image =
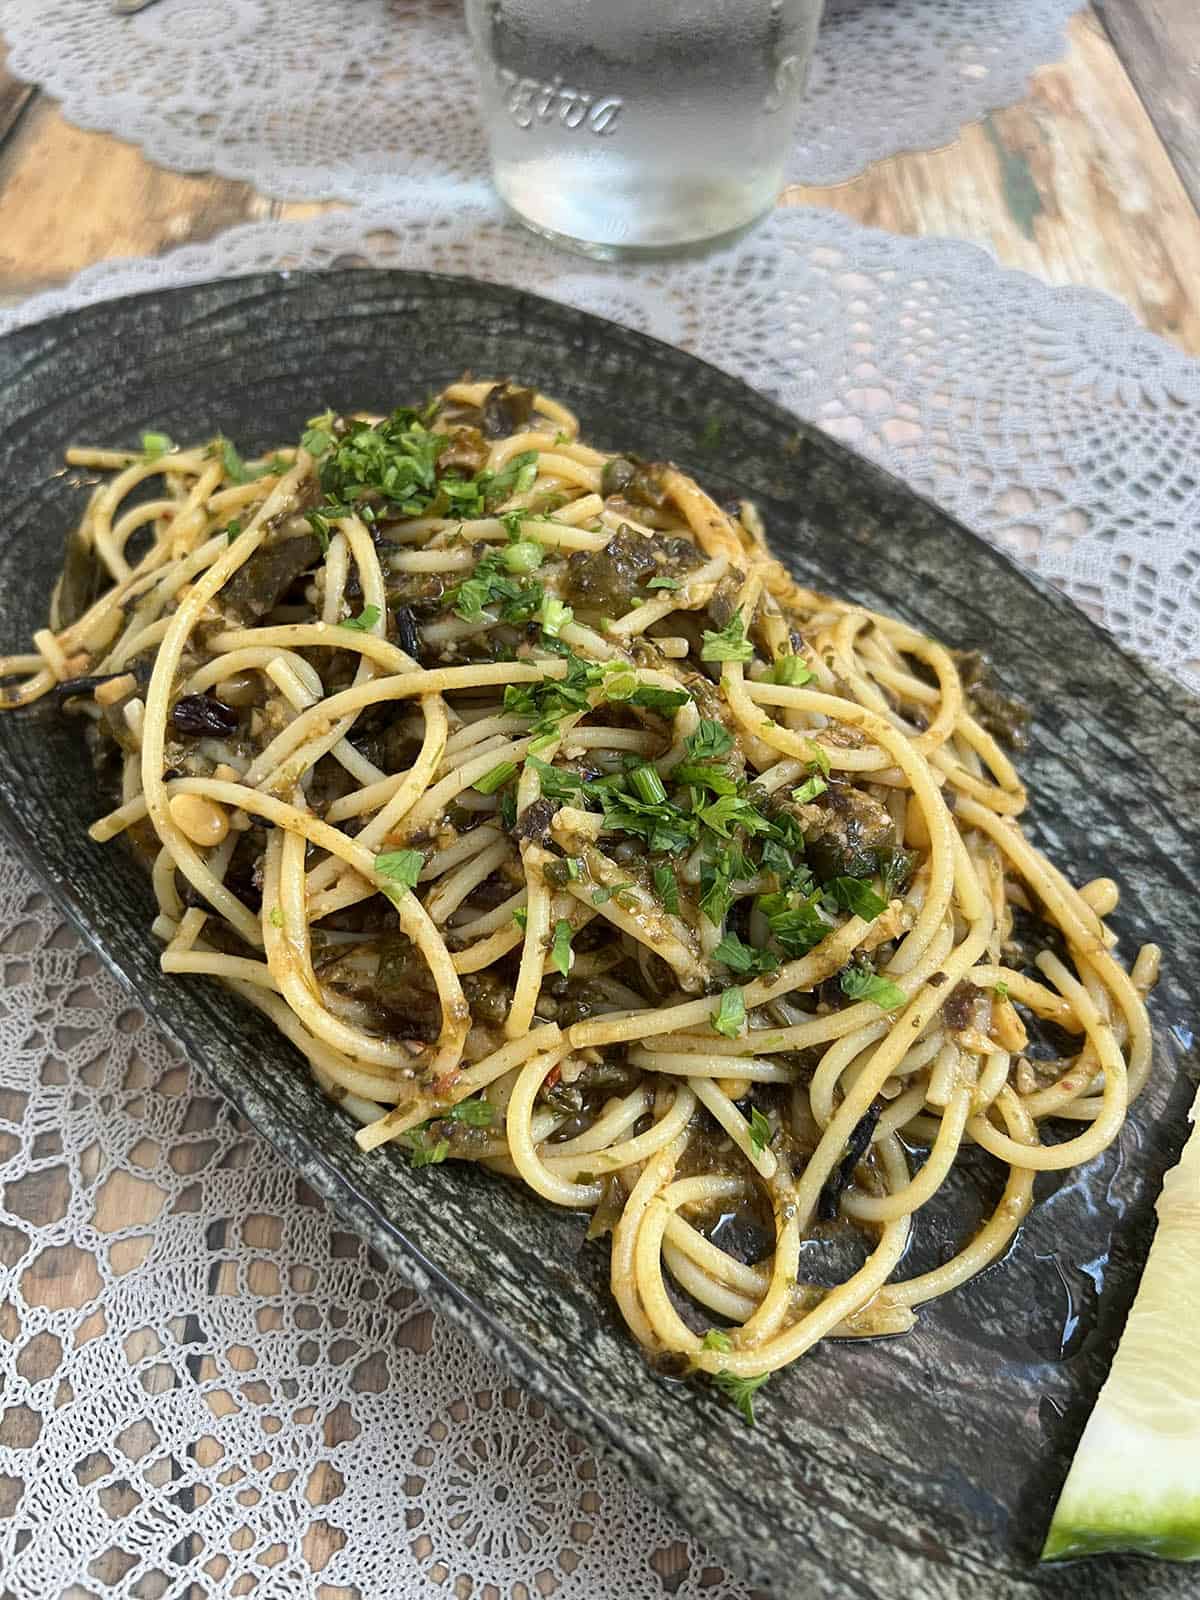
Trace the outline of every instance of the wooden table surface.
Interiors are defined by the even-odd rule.
[[[1128,304],[1148,328],[1200,357],[1200,6],[1197,0],[1098,0],[1071,22],[1067,57],[1037,71],[1022,102],[989,115],[941,150],[897,155],[837,188],[791,187],[785,202],[828,206],[864,223],[903,234],[952,236],[989,247],[1000,261],[1051,281],[1106,290]],[[89,264],[111,257],[154,254],[209,237],[239,221],[313,215],[322,205],[278,204],[243,183],[160,170],[131,145],[69,125],[49,98],[5,74],[0,41],[0,304],[63,282]],[[95,1290],[92,1260],[75,1251],[76,1266],[60,1280],[41,1279],[37,1288],[43,1305],[77,1305]],[[106,1185],[106,1201],[126,1224],[145,1206],[148,1186],[131,1182],[125,1195]],[[0,1339],[12,1336],[13,1308],[0,1305]],[[656,1559],[668,1581],[676,1560],[669,1550]],[[318,1571],[329,1551],[305,1548]],[[59,1214],[55,1195],[46,1193],[47,1213]]]
[[[953,143],[936,151],[897,155],[837,188],[791,187],[785,201],[829,206],[865,223],[903,234],[953,236],[988,246],[1001,261],[1049,280],[1107,290],[1128,304],[1149,328],[1200,356],[1200,7],[1195,0],[1101,0],[1072,20],[1066,59],[1038,70],[1024,100],[965,128]],[[150,164],[135,147],[69,125],[49,98],[5,75],[0,44],[0,303],[61,282],[104,257],[160,253],[246,220],[311,215],[323,206],[276,203],[243,183],[167,171]]]

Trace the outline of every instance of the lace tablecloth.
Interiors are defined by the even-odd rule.
[[[131,19],[111,16],[106,0],[0,0],[0,30],[9,42],[8,68],[58,98],[71,121],[141,144],[153,160],[180,170],[213,170],[286,200],[342,199],[366,205],[395,202],[413,175],[479,177],[487,169],[460,0],[165,0]],[[789,176],[807,185],[839,183],[885,155],[945,143],[968,121],[1022,98],[1031,71],[1063,54],[1065,23],[1081,0],[826,0],[826,13]]]
[[[599,1463],[398,1282],[175,1057],[10,859],[0,853],[0,1365],[0,1572],[13,1600],[106,1593],[132,1597],[359,1595],[368,1600],[448,1595],[576,1600],[731,1600],[746,1593],[605,1463]],[[1130,647],[1200,686],[1200,367],[1142,331],[1117,303],[1091,292],[1046,288],[962,244],[894,239],[821,212],[784,211],[739,247],[703,261],[657,268],[603,268],[557,255],[486,210],[448,212],[417,207],[416,213],[335,213],[302,223],[249,225],[166,258],[95,267],[65,289],[0,314],[0,328],[118,293],[238,272],[360,261],[491,275],[600,311],[708,356],[874,456],[1016,558],[1065,588]]]

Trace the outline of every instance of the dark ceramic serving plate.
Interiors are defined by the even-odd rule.
[[[164,978],[149,931],[152,898],[138,866],[121,848],[92,846],[84,829],[104,807],[72,721],[41,713],[0,717],[0,818],[16,849],[134,993],[260,1129],[408,1279],[600,1448],[607,1449],[687,1526],[775,1596],[1064,1596],[1085,1583],[1097,1597],[1194,1593],[1195,1572],[1131,1559],[1042,1573],[1034,1566],[1051,1507],[1134,1290],[1151,1231],[1153,1197],[1184,1136],[1192,1001],[1181,986],[1200,966],[1200,918],[1190,837],[1200,760],[1195,701],[1121,652],[1064,599],[1035,584],[935,507],[731,378],[655,341],[528,295],[451,278],[361,271],[306,277],[268,276],[139,297],[53,320],[0,341],[0,649],[21,649],[40,618],[86,490],[59,468],[68,440],[131,446],[151,426],[187,441],[222,429],[248,451],[295,437],[302,420],[328,405],[385,409],[469,370],[533,381],[578,410],[587,438],[679,460],[721,494],[747,493],[763,507],[776,549],[803,579],[894,613],[958,646],[984,648],[1036,713],[1032,747],[1022,764],[1031,784],[1033,833],[1077,881],[1111,871],[1126,891],[1118,923],[1126,953],[1148,936],[1167,946],[1156,1006],[1157,1069],[1117,1148],[1079,1174],[1040,1180],[1041,1202],[1004,1263],[923,1314],[904,1339],[823,1346],[764,1390],[754,1432],[706,1388],[653,1377],[608,1302],[605,1248],[584,1242],[584,1223],[487,1174],[452,1165],[413,1173],[389,1150],[364,1157],[285,1042],[216,985]],[[995,1170],[983,1160],[966,1173],[955,1203],[924,1218],[911,1267],[951,1247],[956,1215],[977,1215],[998,1189]]]

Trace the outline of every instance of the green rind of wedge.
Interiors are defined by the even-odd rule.
[[[1181,1497],[1177,1500],[1149,1503],[1143,1497],[1134,1497],[1104,1507],[1058,1506],[1040,1558],[1045,1562],[1119,1551],[1140,1553],[1167,1560],[1184,1561],[1200,1560],[1200,1497]]]

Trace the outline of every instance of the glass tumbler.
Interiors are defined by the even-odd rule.
[[[824,0],[466,0],[467,19],[480,73],[484,117],[496,186],[503,200],[527,226],[547,237],[600,259],[671,253],[733,236],[765,214],[779,197]]]

